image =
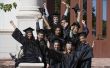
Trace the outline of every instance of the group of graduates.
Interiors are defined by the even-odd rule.
[[[89,31],[84,20],[82,20],[83,28],[84,29],[80,32],[79,33],[80,25],[80,9],[77,3],[74,8],[73,8],[76,13],[77,19],[78,20],[71,25],[69,25],[69,23],[67,19],[68,11],[69,13],[70,6],[64,2],[61,2],[66,5],[66,10],[64,14],[60,20],[58,14],[55,14],[51,16],[51,19],[47,10],[46,4],[44,4],[44,8],[42,9],[41,7],[39,10],[39,14],[37,15],[36,30],[37,37],[36,40],[33,34],[34,29],[30,27],[24,30],[25,34],[25,36],[23,36],[23,35],[19,29],[15,26],[13,21],[10,21],[10,23],[14,28],[15,29],[12,34],[12,37],[20,43],[22,44],[21,50],[22,49],[23,49],[23,53],[21,57],[15,59],[15,67],[18,67],[19,63],[44,63],[44,68],[91,68],[91,63],[93,55],[92,51],[92,47],[87,43],[86,39],[89,32]]]

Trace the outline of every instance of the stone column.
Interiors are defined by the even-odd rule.
[[[42,8],[43,6],[43,2],[45,1],[41,0],[20,0],[19,3],[18,8],[19,6],[19,11],[17,12],[17,16],[16,17],[18,22],[18,26],[20,30],[21,28],[21,31],[26,28],[29,27],[33,27],[35,30],[36,26],[36,16],[38,13],[38,8]],[[34,32],[34,35],[36,35],[36,32]]]

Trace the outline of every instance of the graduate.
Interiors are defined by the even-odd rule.
[[[60,40],[61,44],[63,45],[65,43],[65,39],[63,37],[62,28],[59,26],[58,25],[55,29],[54,34],[51,29],[50,32],[47,32],[51,34],[48,36],[48,38],[51,44],[52,43],[53,45],[53,41],[57,39]],[[63,47],[63,46],[62,45],[62,47]]]
[[[61,21],[61,25],[63,34],[63,37],[66,41],[68,39],[69,35],[70,28],[69,25],[69,21],[68,23],[67,18],[63,18]]]
[[[33,30],[35,30],[30,27],[24,30],[25,34],[25,36],[23,36],[23,35],[19,29],[14,25],[13,21],[10,21],[10,23],[14,28],[15,29],[13,33],[12,32],[12,37],[17,41],[22,44],[23,51],[23,55],[20,59],[19,57],[15,62],[17,63],[15,63],[15,67],[16,67],[20,64],[18,63],[38,63],[42,62],[41,59],[38,58],[42,58],[42,55],[38,47],[35,42],[35,40],[33,34]]]
[[[65,51],[63,52],[59,52],[55,50],[51,49],[48,49],[48,57],[54,60],[55,62],[56,60],[58,64],[59,62],[61,66],[59,67],[62,68],[78,68],[75,66],[76,64],[77,63],[73,61],[75,61],[74,57],[75,53],[75,47],[74,49],[75,45],[73,43],[68,41],[65,46]]]
[[[47,42],[47,40],[45,39],[45,35],[44,30],[40,30],[37,32],[37,36],[36,43],[38,46],[41,52],[42,56],[42,61],[44,64],[44,68],[46,68],[47,63],[46,60],[47,62],[46,57],[47,59],[46,54]]]
[[[51,27],[53,33],[54,31],[57,26],[61,26],[60,21],[59,15],[61,14],[56,13],[51,14],[53,15],[49,15],[47,8],[46,3],[44,3],[44,7],[46,16],[47,17],[49,21],[49,24]],[[69,12],[69,8],[70,8],[69,4],[68,4],[64,2],[61,2],[66,5],[66,9],[63,16],[62,15],[62,19],[66,17],[67,17],[67,16]]]
[[[93,52],[92,47],[91,47],[87,44],[81,41],[82,40],[80,37],[80,42],[81,40],[80,44],[77,49],[73,48],[70,47],[76,46],[71,44],[72,43],[67,43],[66,45],[68,50],[65,50],[67,51],[63,53],[50,49],[48,49],[48,54],[49,52],[48,57],[54,60],[59,61],[60,64],[61,62],[61,68],[91,68],[91,64],[93,55]]]
[[[39,29],[45,30],[47,26],[48,28],[49,24],[47,23],[46,16],[44,13],[43,8],[39,8],[39,11],[36,17],[37,21],[36,22],[36,31],[41,30]]]
[[[61,68],[61,62],[58,61],[50,58],[48,58],[48,66],[47,64],[48,67],[46,68],[50,67],[51,68]],[[61,45],[60,41],[56,39],[55,41],[54,39],[54,42],[52,46],[51,47],[52,49],[58,52],[61,52]],[[56,54],[56,56],[57,56],[57,55]]]
[[[65,59],[62,63],[62,68],[71,68],[70,63],[71,62],[72,62],[74,58],[75,46],[73,42],[72,44],[72,42],[68,40],[65,46],[65,49],[63,53],[64,53],[64,57]]]
[[[79,37],[80,38],[80,42],[78,46],[74,55],[74,65],[72,65],[76,68],[91,68],[91,66],[93,55],[93,50],[91,46],[90,47],[89,43],[87,43],[86,39],[87,35],[85,33],[81,33]],[[72,64],[72,63],[71,62],[71,64]]]
[[[73,42],[77,45],[79,42],[79,37],[80,33],[84,32],[86,35],[87,36],[89,32],[89,31],[86,24],[84,20],[82,20],[83,27],[83,31],[81,32],[79,32],[80,26],[78,22],[76,22],[71,25],[71,29],[69,35],[70,38],[72,42]]]
[[[48,19],[49,23],[49,25],[53,28],[51,28],[53,32],[55,30],[53,29],[60,25],[60,24],[59,20],[60,22],[59,18],[59,14],[58,13],[54,13],[51,15],[49,14],[46,3],[43,4],[44,8],[45,13],[44,11],[46,19]]]

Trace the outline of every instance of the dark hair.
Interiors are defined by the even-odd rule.
[[[43,29],[39,29],[41,30],[37,30],[37,34],[39,34],[40,33],[45,35],[45,33]]]
[[[80,24],[78,22],[74,22],[71,26],[78,26],[76,27],[80,28]]]
[[[35,38],[33,34],[32,32],[29,33],[32,33],[32,35],[31,40],[35,40]],[[29,39],[28,38],[28,36],[26,35],[30,32],[25,33],[25,38]]]
[[[75,44],[73,42],[69,41],[67,41],[64,48],[64,49],[67,54],[67,49],[66,45],[69,44],[73,44],[71,45],[72,47],[72,52],[74,47],[75,49]]]
[[[80,33],[79,37],[84,36],[82,37],[87,38],[87,36],[85,32],[81,32],[83,33]]]
[[[61,36],[63,36],[63,32],[61,26],[57,26],[56,28],[55,26],[54,33],[55,34],[56,29],[59,28],[61,32]]]
[[[57,43],[61,44],[60,40],[56,39],[52,42],[54,43],[52,44]]]
[[[65,43],[67,44],[72,44],[72,46],[75,46],[75,43],[70,40]]]
[[[63,15],[61,21],[64,20],[67,22],[68,22],[68,21],[67,17]]]

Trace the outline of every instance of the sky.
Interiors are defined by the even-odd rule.
[[[103,20],[106,20],[106,13],[107,11],[106,12],[107,8],[106,10],[107,4],[107,0],[103,0]],[[93,8],[94,6],[96,10],[96,1],[97,0],[93,0]],[[96,11],[94,12],[96,15]]]

